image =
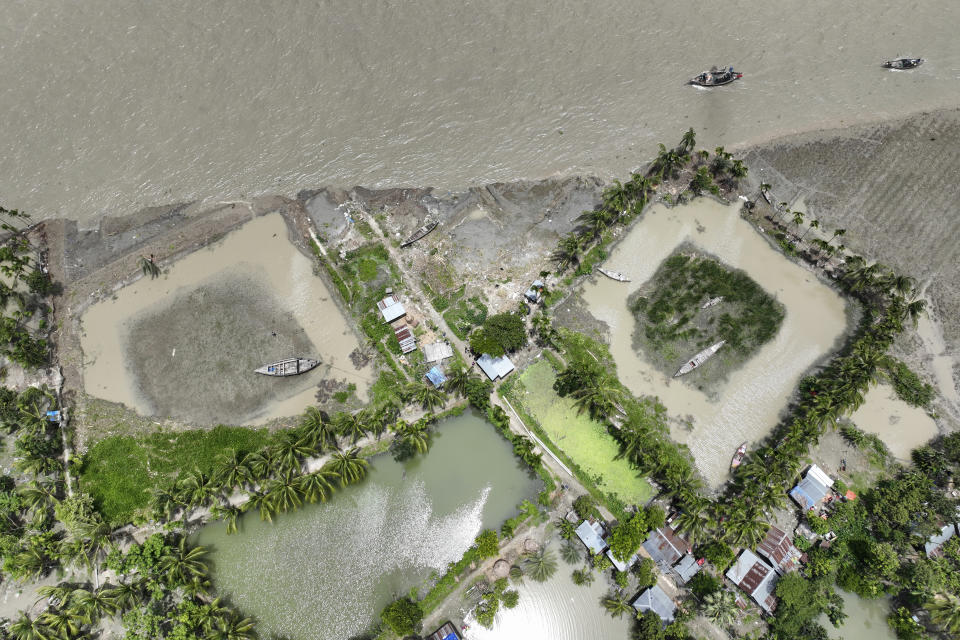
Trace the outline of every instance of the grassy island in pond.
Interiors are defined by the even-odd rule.
[[[710,362],[694,373],[695,382],[702,387],[718,382],[754,354],[757,349],[775,336],[784,318],[784,307],[742,271],[728,268],[716,259],[698,254],[691,246],[686,245],[664,261],[651,280],[629,299],[629,305],[637,323],[634,335],[634,347],[641,350],[657,368],[672,376],[684,360],[713,344],[725,339],[726,344]]]

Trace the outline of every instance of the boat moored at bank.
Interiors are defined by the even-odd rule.
[[[280,361],[264,365],[256,369],[254,373],[270,376],[284,377],[298,375],[311,370],[320,364],[319,360],[304,358],[289,358]]]
[[[623,274],[619,272],[604,269],[598,267],[597,270],[602,274],[613,280],[621,282],[630,282],[630,280]]]
[[[673,377],[679,377],[692,371],[700,366],[709,359],[725,344],[725,340],[722,340],[696,354],[681,367]]]

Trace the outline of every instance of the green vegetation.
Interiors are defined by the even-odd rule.
[[[608,538],[607,542],[614,557],[625,563],[640,547],[648,535],[649,531],[663,525],[665,518],[665,514],[661,508],[655,506],[634,513],[630,518],[614,526]]]
[[[97,443],[85,454],[80,471],[80,485],[93,496],[98,509],[108,523],[117,526],[129,522],[149,505],[151,493],[176,474],[189,469],[196,469],[209,476],[215,470],[219,456],[234,451],[244,454],[254,451],[270,443],[273,439],[265,429],[256,430],[238,427],[219,426],[209,431],[157,432],[144,436],[112,436]]]
[[[381,620],[395,635],[403,637],[419,631],[423,619],[424,613],[419,604],[408,598],[403,598],[395,601],[386,607],[381,613]]]
[[[694,257],[685,253],[676,253],[664,261],[650,282],[629,300],[630,308],[637,321],[635,339],[659,368],[672,375],[685,358],[721,340],[726,340],[725,348],[714,357],[712,362],[720,362],[727,371],[748,359],[757,349],[775,336],[784,318],[784,308],[742,271],[729,269],[716,260],[706,257]],[[722,301],[705,309],[701,307],[710,300],[722,296]]]
[[[471,333],[470,338],[470,348],[477,355],[488,354],[494,357],[498,357],[523,347],[527,342],[527,334],[524,319],[519,315],[512,313],[503,313],[487,317],[484,321],[482,326]]]
[[[462,298],[463,292],[461,287],[460,296],[453,302],[453,306],[443,313],[443,317],[447,325],[458,338],[465,340],[472,329],[483,325],[487,317],[488,309],[477,295],[466,299]]]
[[[935,394],[934,388],[930,384],[926,383],[903,362],[889,356],[886,366],[888,374],[897,396],[909,405],[917,407],[925,407],[929,405]]]
[[[482,596],[474,611],[478,624],[487,628],[492,628],[495,616],[501,605],[507,608],[514,608],[519,603],[519,593],[514,590],[507,590],[507,578],[500,578],[491,585],[484,584],[481,589]]]
[[[619,450],[617,443],[602,424],[579,412],[573,399],[559,397],[553,387],[558,377],[548,361],[541,360],[526,369],[510,391],[510,395],[535,421],[551,449],[569,459],[569,465],[580,470],[582,478],[605,494],[613,494],[621,504],[646,504],[653,496],[652,487],[624,460],[616,460]]]

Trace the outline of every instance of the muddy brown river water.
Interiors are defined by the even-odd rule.
[[[730,459],[741,442],[755,443],[771,430],[804,372],[834,347],[846,328],[845,302],[836,292],[818,280],[810,271],[782,257],[739,214],[739,205],[726,206],[704,197],[687,205],[670,209],[662,205],[653,206],[615,249],[603,266],[627,275],[633,282],[621,283],[599,276],[584,286],[583,296],[593,316],[609,325],[611,346],[621,380],[637,395],[657,395],[672,415],[692,417],[692,429],[674,426],[671,436],[678,441],[689,445],[699,469],[713,487],[727,480]],[[631,344],[635,321],[627,306],[627,297],[651,278],[660,264],[683,242],[689,242],[736,268],[742,269],[785,307],[786,315],[778,334],[730,376],[713,399],[696,388],[696,371],[680,380],[666,376],[638,355]]]

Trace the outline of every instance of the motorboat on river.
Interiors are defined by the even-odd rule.
[[[891,60],[884,62],[882,66],[885,68],[899,70],[906,70],[915,69],[926,61],[922,58],[900,58]]]
[[[710,71],[706,71],[692,78],[689,83],[697,86],[706,87],[720,86],[732,83],[734,81],[743,77],[742,73],[736,72],[732,66],[725,68],[719,68],[715,66]]]
[[[742,462],[745,456],[748,442],[743,442],[740,446],[736,451],[732,459],[731,464],[731,469],[736,469]]]
[[[679,377],[692,371],[700,366],[709,359],[725,344],[725,340],[722,340],[696,354],[681,367],[673,377]]]

